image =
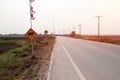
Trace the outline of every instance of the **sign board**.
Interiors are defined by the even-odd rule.
[[[44,33],[47,34],[48,32],[49,31],[45,30]]]
[[[28,39],[32,41],[33,40],[34,40],[37,34],[31,27],[26,33],[25,35]]]

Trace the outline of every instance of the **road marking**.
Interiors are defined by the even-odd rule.
[[[49,68],[47,78],[47,80],[51,79],[50,78],[50,74],[52,65],[52,61],[54,52],[54,49],[51,55]]]
[[[86,79],[80,70],[75,63],[72,58],[69,54],[67,50],[65,48],[61,42],[60,43],[62,46],[64,50],[72,64],[75,69],[75,70],[78,75],[80,79],[81,80],[86,80]]]

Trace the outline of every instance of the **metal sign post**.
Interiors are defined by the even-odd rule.
[[[48,39],[47,34],[45,34],[46,36],[46,41],[48,44]]]
[[[32,56],[34,56],[34,47],[33,42],[35,41],[31,41],[32,52]]]
[[[47,35],[48,31],[46,30],[44,32],[46,37],[46,41],[48,44],[48,39]]]

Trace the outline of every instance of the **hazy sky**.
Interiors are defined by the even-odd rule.
[[[100,12],[101,16],[103,16],[101,20],[101,34],[119,34],[120,36],[120,0],[35,0],[35,2],[33,4],[34,9],[36,12],[34,16],[37,18],[33,21],[33,29],[38,33],[43,33],[46,28],[49,32],[50,33],[53,31],[52,26],[53,26],[53,22],[55,22],[55,31],[56,33],[63,32],[63,30],[68,30],[69,27],[72,31],[74,26],[75,28],[76,26],[76,30],[78,33],[78,25],[81,24],[82,26],[82,34],[97,34],[97,18],[95,18]],[[22,33],[23,34],[30,28],[30,24],[29,17],[30,19],[29,12],[29,0],[0,0],[0,34],[18,33]]]

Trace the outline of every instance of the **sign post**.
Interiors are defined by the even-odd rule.
[[[29,4],[30,16],[30,24],[31,28],[27,31],[25,35],[31,42],[32,53],[32,57],[34,57],[34,40],[37,34],[32,28],[32,20],[35,20],[34,13],[36,12],[33,10],[32,3],[36,0],[29,0]]]
[[[48,44],[48,36],[47,38],[48,31],[46,30],[44,32],[46,37],[46,41]]]

